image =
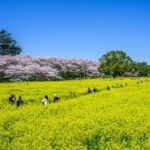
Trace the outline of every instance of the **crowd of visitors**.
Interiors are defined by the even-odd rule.
[[[18,107],[22,105],[23,105],[24,101],[22,99],[20,95],[17,101],[16,98],[17,97],[13,94],[11,94],[8,100],[10,101],[8,102],[12,104],[16,103],[17,108]],[[125,85],[117,83],[118,84],[116,84],[112,86],[107,85],[106,87],[106,91],[107,89],[108,91],[114,88],[118,88],[127,87],[128,85],[126,82]],[[87,93],[88,94],[92,94],[100,92],[100,90],[99,90],[95,87],[94,86],[93,90],[89,87],[88,86]],[[49,99],[47,95],[45,95],[41,102],[42,102],[43,105],[48,105],[50,103]],[[59,101],[60,101],[60,97],[56,94],[54,94],[53,99],[54,104],[55,103]],[[139,84],[138,82],[137,84]]]

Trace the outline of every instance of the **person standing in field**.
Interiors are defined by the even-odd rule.
[[[111,88],[107,85],[106,89],[109,90],[111,90]]]
[[[94,86],[93,93],[98,93],[97,87],[96,89]]]
[[[92,93],[92,91],[89,87],[87,93],[90,94]]]
[[[15,95],[11,94],[11,96],[9,98],[9,102],[13,104],[14,103],[16,99]]]
[[[46,94],[43,100],[42,99],[42,104],[46,105],[49,104],[48,97]]]
[[[54,95],[54,100],[53,98],[54,102],[54,103],[60,100],[60,99],[55,93]]]
[[[23,101],[20,95],[19,98],[16,103],[17,107],[21,106],[22,104],[23,106]]]

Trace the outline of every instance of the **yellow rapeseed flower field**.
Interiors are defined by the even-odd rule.
[[[80,150],[84,149],[113,150],[126,150],[130,149],[137,150],[150,149],[150,78],[118,78],[116,79],[94,79],[46,82],[31,82],[9,83],[1,83],[0,86],[0,150],[46,150],[57,149],[55,150],[63,149]],[[17,98],[21,95],[24,102],[22,106],[18,107],[14,104],[9,104],[8,97],[9,99],[10,94],[15,94]],[[41,101],[45,95],[48,95],[50,103],[46,106],[42,105]],[[98,93],[87,94],[87,89],[89,86],[92,90],[95,86],[99,91]],[[60,101],[56,103],[53,102],[53,97],[55,93],[60,97]],[[106,90],[107,85],[112,89]]]

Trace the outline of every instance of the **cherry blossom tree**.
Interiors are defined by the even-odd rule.
[[[0,56],[0,81],[6,80],[7,81],[19,81],[38,80],[56,80],[72,78],[94,77],[96,77],[101,76],[97,70],[99,64],[96,62],[91,61],[82,59],[71,59],[73,58],[67,59],[63,58],[47,57],[35,57],[28,55],[25,56],[19,55],[15,56]]]

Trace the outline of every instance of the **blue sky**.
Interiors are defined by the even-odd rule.
[[[30,54],[39,56],[75,57],[96,60],[109,50],[123,50],[136,61],[146,61],[150,64],[150,1],[146,0],[0,0],[0,29],[5,29],[12,33],[13,36],[23,49],[23,54]]]

